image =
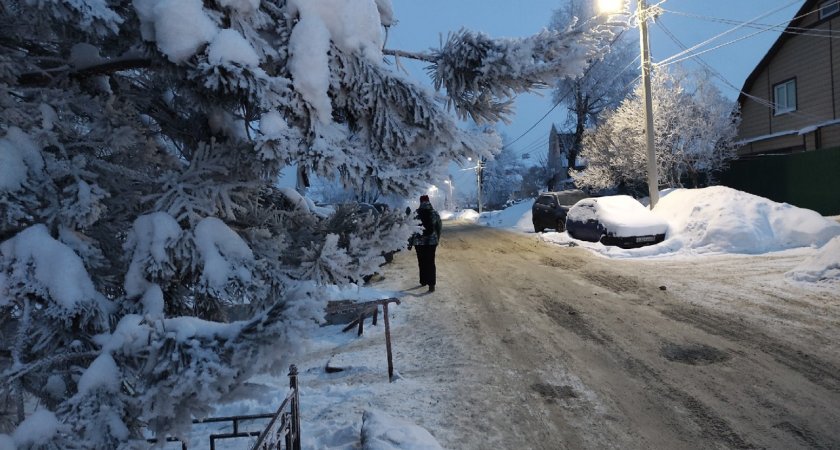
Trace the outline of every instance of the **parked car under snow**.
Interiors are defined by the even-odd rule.
[[[569,209],[566,219],[566,229],[569,235],[576,239],[617,246],[624,248],[632,248],[655,244],[663,241],[668,228],[667,222],[651,212],[643,205],[631,197],[626,195],[581,199]]]

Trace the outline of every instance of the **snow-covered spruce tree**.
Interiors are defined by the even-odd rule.
[[[696,188],[700,179],[713,184],[715,172],[725,168],[728,161],[736,156],[734,142],[739,121],[737,106],[723,96],[711,82],[709,74],[702,72],[689,72],[679,69],[671,71],[661,68],[653,72],[652,83],[655,141],[660,187],[680,187],[687,183]],[[586,170],[572,174],[577,185],[597,189],[608,189],[618,187],[640,192],[646,190],[646,152],[644,114],[644,99],[641,85],[616,109],[607,113],[599,127],[587,131],[581,156],[587,160]]]
[[[401,247],[412,228],[399,212],[360,218],[351,210],[324,217],[308,199],[274,185],[280,170],[295,163],[323,177],[338,173],[347,186],[373,183],[383,192],[406,194],[438,176],[451,160],[489,154],[499,146],[496,135],[461,131],[433,94],[398,75],[383,61],[381,25],[393,24],[389,0],[0,0],[0,233],[0,445],[13,448],[102,449],[145,447],[144,428],[158,435],[185,436],[192,418],[204,416],[257,372],[285,364],[289,326],[320,316],[317,283],[347,283],[376,268],[383,252]],[[455,34],[440,49],[422,55],[459,114],[486,121],[505,118],[513,94],[549,84],[554,76],[578,75],[585,61],[601,53],[612,32],[603,28],[589,32],[554,31],[519,40],[495,40],[466,30]]]
[[[491,160],[487,161],[484,168],[482,179],[483,183],[482,187],[484,199],[489,207],[494,208],[503,206],[509,200],[514,199],[516,193],[521,189],[523,180],[522,173],[523,166],[517,154],[509,147],[503,147],[501,151]]]

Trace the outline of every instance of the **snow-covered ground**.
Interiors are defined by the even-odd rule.
[[[436,449],[441,447],[431,433],[414,423],[433,423],[437,399],[448,396],[434,382],[435,376],[399,376],[399,364],[394,382],[388,382],[384,330],[380,320],[380,326],[366,326],[364,335],[358,338],[355,332],[341,333],[342,326],[327,326],[314,329],[300,339],[306,343],[296,361],[300,368],[301,400],[303,407],[303,447],[310,449],[358,449],[361,435],[366,440],[365,449]],[[538,236],[545,243],[568,244],[572,242],[605,257],[648,260],[732,257],[738,259],[751,255],[784,252],[785,260],[792,258],[802,261],[778,283],[808,284],[822,289],[840,284],[840,224],[835,218],[825,218],[814,212],[721,187],[696,190],[673,190],[665,192],[653,212],[670,223],[666,240],[658,245],[629,250],[571,239],[566,233],[546,232]],[[443,219],[475,222],[482,225],[532,233],[530,201],[525,201],[501,211],[488,212],[479,216],[475,211],[441,212]],[[287,377],[279,375],[254,380],[267,386],[261,398],[241,401],[221,408],[219,415],[264,413],[273,410],[287,393]],[[398,330],[402,342],[424,325],[412,322],[412,309],[425,307],[416,301],[410,305],[394,306],[399,313],[391,315],[392,330]],[[406,296],[406,292],[372,290],[362,288],[334,292],[335,299],[369,299]],[[407,286],[414,284],[412,273],[397,273],[387,286]],[[397,344],[394,350],[403,362],[415,357]],[[242,440],[225,443],[216,448],[247,448]],[[348,369],[337,373],[325,373],[325,364]]]

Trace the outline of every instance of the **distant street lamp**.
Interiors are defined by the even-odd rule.
[[[453,186],[452,178],[450,173],[449,178],[449,179],[443,181],[449,186],[449,197],[448,195],[449,203],[449,209],[450,211],[454,211],[455,207],[454,208]]]
[[[650,209],[654,208],[659,199],[657,165],[654,138],[654,130],[651,87],[651,61],[647,22],[649,10],[644,0],[637,0],[637,13],[640,32],[640,41],[642,65],[642,76],[645,101],[646,142],[647,156],[647,169],[650,203]],[[620,12],[624,7],[625,0],[598,0],[599,11],[603,14],[616,13]]]

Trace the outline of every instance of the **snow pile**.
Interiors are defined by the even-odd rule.
[[[818,252],[807,259],[786,274],[788,278],[795,281],[808,282],[813,282],[840,281],[840,236],[837,236],[820,248]]]
[[[411,422],[390,416],[384,412],[374,411],[365,411],[363,415],[362,430],[362,448],[369,450],[442,450],[441,446],[427,430]]]
[[[505,228],[514,229],[520,231],[533,231],[533,227],[531,209],[533,202],[532,200],[527,200],[516,204],[504,210],[485,212],[481,214],[477,221],[479,224],[498,228]]]
[[[475,210],[469,209],[458,211],[455,212],[446,210],[440,212],[440,216],[442,220],[465,221],[471,222],[475,222],[479,219],[479,215]]]
[[[721,186],[700,189],[677,189],[665,192],[652,212],[669,222],[669,239],[675,239],[681,247],[705,253],[740,253],[755,254],[801,247],[819,247],[840,233],[840,225],[823,217],[816,212],[787,204],[774,202],[765,198]]]

